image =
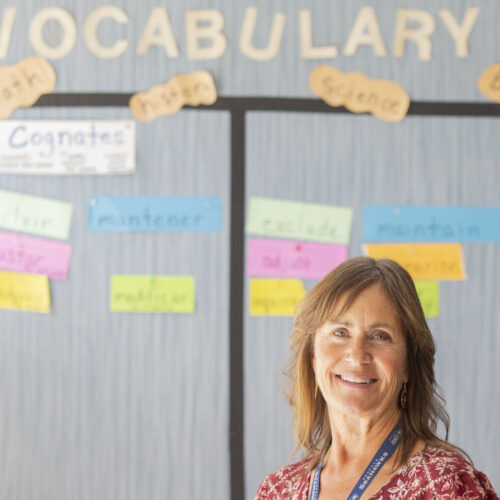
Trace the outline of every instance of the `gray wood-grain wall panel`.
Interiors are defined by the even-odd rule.
[[[416,0],[403,4],[395,0],[368,2],[364,0],[338,1],[277,0],[273,2],[263,0],[193,0],[156,2],[152,0],[112,2],[128,14],[129,22],[124,25],[105,19],[97,32],[103,45],[111,45],[118,39],[129,40],[128,48],[118,58],[100,60],[90,52],[84,40],[83,28],[88,15],[97,8],[109,3],[97,0],[60,0],[56,5],[68,10],[76,21],[78,32],[76,44],[70,54],[53,62],[58,74],[57,90],[62,91],[116,91],[133,92],[167,80],[180,72],[204,69],[213,72],[220,93],[224,95],[252,95],[311,96],[308,83],[310,71],[320,63],[333,64],[343,71],[362,71],[371,77],[397,80],[416,100],[483,101],[488,100],[475,88],[476,77],[499,57],[500,37],[497,27],[500,17],[500,5],[494,0],[475,2],[468,0]],[[217,9],[225,16],[224,33],[228,40],[227,50],[220,58],[212,60],[188,60],[185,30],[185,14],[187,10]],[[424,10],[434,16],[435,30],[432,36],[432,61],[418,60],[416,45],[409,41],[403,58],[393,57],[393,43],[396,14],[399,8]],[[273,15],[280,12],[286,15],[285,26],[278,56],[268,61],[254,61],[242,53],[238,45],[246,8],[251,6],[259,8],[254,37],[255,48],[267,47]],[[387,57],[377,57],[370,46],[361,46],[354,56],[344,56],[343,50],[359,11],[364,6],[373,6],[387,52]],[[35,13],[53,3],[39,0],[12,0],[1,7],[17,7],[10,49],[4,61],[10,63],[35,52],[29,42],[29,26]],[[158,6],[166,8],[179,52],[179,58],[168,57],[163,47],[150,47],[144,56],[135,53],[153,8]],[[454,42],[438,15],[440,9],[449,9],[460,25],[468,7],[480,7],[480,12],[469,38],[469,56],[464,59],[456,58]],[[337,45],[339,55],[336,59],[307,60],[301,59],[299,35],[299,12],[305,8],[311,11],[314,46]],[[47,23],[45,32],[48,41],[57,45],[61,33],[56,23]]]
[[[500,155],[500,143],[492,139],[497,126],[494,119],[464,119],[407,117],[401,124],[386,124],[367,116],[255,112],[247,118],[247,196],[262,196],[351,207],[355,210],[349,256],[361,255],[362,208],[364,204],[398,204],[468,206],[498,206],[498,188],[500,181],[497,159]],[[498,244],[464,244],[464,258],[468,277],[465,282],[441,282],[441,317],[428,321],[437,342],[436,376],[443,390],[451,420],[450,440],[469,452],[476,466],[487,474],[496,488],[500,486],[500,479],[496,451],[500,445],[500,425],[496,416],[500,411],[496,362],[500,358],[499,301],[500,261]],[[287,340],[293,325],[292,319],[251,317],[247,315],[245,325],[246,469],[246,498],[251,498],[263,476],[286,463],[293,449],[291,415],[282,395],[283,367],[288,355]]]
[[[137,174],[124,176],[84,177],[29,177],[1,175],[1,188],[69,201],[75,205],[69,241],[74,248],[68,281],[50,283],[54,310],[48,315],[0,310],[0,498],[16,500],[83,500],[192,498],[223,499],[229,497],[228,407],[228,274],[229,114],[221,112],[202,114],[186,111],[174,117],[137,125]],[[93,195],[216,196],[222,197],[223,221],[221,233],[99,233],[87,231],[87,196]],[[112,273],[194,275],[197,309],[194,315],[109,313],[109,283]],[[34,109],[17,113],[18,118],[43,119],[117,119],[130,117],[127,110],[97,109]]]
[[[114,499],[177,498],[182,500],[229,498],[228,375],[229,116],[224,113],[189,111],[137,127],[138,170],[134,176],[110,178],[18,177],[0,175],[0,187],[69,200],[75,205],[70,241],[75,245],[69,280],[65,283],[52,282],[53,312],[49,317],[0,310],[0,497],[18,500]],[[71,54],[52,62],[57,72],[56,92],[130,92],[145,90],[182,72],[205,69],[213,73],[220,95],[312,97],[308,87],[309,74],[317,64],[328,63],[346,71],[362,71],[372,77],[397,80],[414,100],[487,101],[476,89],[476,77],[498,58],[500,5],[494,0],[416,0],[404,5],[396,1],[216,0],[113,2],[127,13],[131,21],[123,26],[106,19],[98,32],[104,45],[123,37],[131,42],[125,53],[116,59],[98,59],[86,48],[82,32],[87,15],[108,2],[63,0],[56,4],[68,10],[76,20],[79,35]],[[346,205],[354,208],[352,255],[359,254],[363,203],[423,203],[445,205],[498,205],[498,119],[481,119],[408,117],[401,125],[387,124],[372,117],[253,113],[247,116],[247,194]],[[438,342],[437,376],[442,385],[452,419],[451,439],[466,449],[499,489],[500,477],[494,461],[499,445],[496,361],[499,357],[498,244],[464,244],[468,280],[464,283],[442,283],[442,316],[430,323]],[[280,395],[281,367],[286,358],[291,319],[245,317],[245,457],[247,498],[252,498],[259,481],[268,472],[285,463],[292,449],[290,413]],[[86,197],[90,194],[179,195],[222,196],[224,210],[223,231],[219,234],[99,234],[86,231]],[[197,311],[193,316],[112,314],[108,312],[108,284],[111,273],[189,273],[196,277]],[[188,61],[184,22],[187,9],[219,9],[224,15],[228,49],[219,60]],[[431,62],[419,61],[411,42],[403,58],[392,57],[393,22],[398,8],[424,9],[436,19]],[[287,15],[280,53],[271,61],[250,61],[238,48],[245,9],[251,5],[260,10],[253,44],[266,46],[272,17],[278,11]],[[359,9],[367,4],[374,8],[389,56],[378,59],[370,47],[362,47],[350,58],[341,53]],[[10,48],[3,65],[36,53],[29,43],[29,23],[39,10],[54,4],[39,0],[13,0],[0,6],[0,17],[6,7],[17,7]],[[145,56],[135,52],[153,7],[166,7],[181,55],[178,59],[167,58],[162,48],[151,47]],[[481,10],[470,38],[468,59],[455,58],[453,41],[438,17],[438,9],[450,9],[460,23],[466,8],[478,6]],[[15,111],[12,119],[111,119],[131,117],[127,109],[60,108]],[[312,10],[314,45],[338,44],[340,56],[330,60],[303,60],[300,56],[298,16],[300,9]],[[46,25],[47,40],[58,42],[57,25]]]

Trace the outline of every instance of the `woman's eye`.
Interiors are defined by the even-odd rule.
[[[345,337],[346,335],[346,333],[344,331],[340,330],[334,330],[333,333],[334,336],[339,337]]]
[[[390,340],[390,336],[387,333],[383,332],[376,332],[373,336],[374,339],[377,340]]]

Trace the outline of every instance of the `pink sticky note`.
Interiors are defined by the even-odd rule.
[[[0,269],[11,271],[46,275],[49,278],[59,280],[65,280],[68,272],[72,248],[71,244],[41,238],[6,232],[0,231]]]
[[[347,245],[318,243],[264,238],[250,238],[248,242],[247,263],[247,274],[251,276],[276,277],[310,279],[321,279],[339,264],[347,260],[348,254]]]

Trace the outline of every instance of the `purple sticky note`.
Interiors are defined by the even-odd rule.
[[[46,275],[49,278],[59,280],[65,280],[68,272],[72,248],[71,244],[41,238],[6,232],[0,231],[0,269],[11,271]]]
[[[321,279],[339,264],[347,260],[348,254],[347,245],[318,243],[264,238],[250,238],[248,242],[247,263],[247,275],[254,276],[311,279]]]

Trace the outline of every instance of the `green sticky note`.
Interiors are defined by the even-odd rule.
[[[349,244],[350,238],[353,212],[351,208],[300,202],[257,197],[253,197],[249,199],[248,214],[246,225],[246,232],[250,234],[272,237],[343,244]]]
[[[53,199],[29,195],[0,189],[0,227],[5,229],[27,233],[64,240],[68,238],[71,221],[72,209],[72,205],[69,203]]]
[[[439,282],[435,281],[415,281],[415,284],[417,291],[424,313],[427,318],[435,318],[439,316]]]
[[[195,306],[194,276],[165,276],[143,275],[111,275],[110,306],[112,312],[193,313]]]

